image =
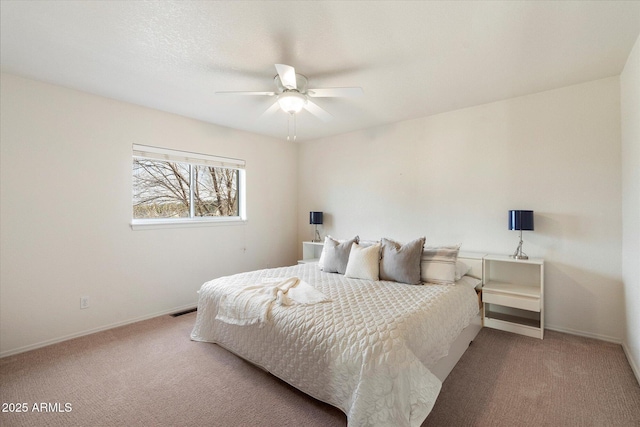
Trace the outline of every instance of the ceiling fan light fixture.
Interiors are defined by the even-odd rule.
[[[286,91],[278,96],[277,101],[281,109],[286,112],[290,114],[295,114],[301,111],[307,101],[306,96],[296,91]]]

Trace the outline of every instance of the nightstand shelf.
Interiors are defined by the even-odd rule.
[[[324,243],[322,242],[314,242],[307,241],[303,242],[302,241],[303,257],[301,260],[298,260],[298,264],[302,264],[309,263],[318,262],[323,249]]]
[[[483,318],[484,326],[521,334],[542,339],[544,334],[544,260],[535,258],[526,260],[517,260],[507,256],[489,255],[483,258],[484,268],[482,296],[483,304]]]
[[[512,315],[503,313],[495,312],[490,312],[490,321],[492,322],[496,321],[497,322],[516,323],[518,327],[523,326],[527,326],[535,329],[539,329],[539,320],[534,319],[530,319],[520,316]]]

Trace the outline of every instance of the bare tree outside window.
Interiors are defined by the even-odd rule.
[[[197,165],[186,163],[134,158],[133,163],[133,219],[173,218],[191,218],[191,204],[193,204],[193,217],[218,217],[239,216],[238,191],[239,171],[235,169]]]
[[[239,216],[238,201],[238,170],[225,168],[220,168],[205,166],[193,166],[195,190],[194,188],[194,200],[195,216]]]

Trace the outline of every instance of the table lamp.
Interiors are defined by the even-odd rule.
[[[310,212],[310,224],[315,225],[315,232],[314,237],[312,241],[315,242],[319,242],[321,241],[319,231],[318,233],[317,225],[319,225],[323,224],[323,212],[312,212],[314,211]]]
[[[520,231],[520,237],[518,246],[511,258],[528,260],[528,256],[522,251],[523,240],[522,239],[522,230],[530,231],[534,231],[534,212],[530,210],[509,210],[509,230],[516,230]]]

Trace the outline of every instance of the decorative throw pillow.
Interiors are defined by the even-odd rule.
[[[330,272],[344,274],[346,269],[352,244],[359,242],[359,237],[357,236],[352,239],[342,242],[340,242],[332,238],[325,239],[325,244],[323,249],[324,255],[322,270],[326,272]]]
[[[322,270],[324,267],[324,261],[326,252],[327,242],[330,240],[335,240],[330,235],[326,235],[325,238],[323,248],[320,257],[318,261],[318,267]]]
[[[347,240],[343,239],[336,239],[331,236],[332,235],[329,235],[325,236],[323,248],[319,259],[318,262],[318,266],[322,271],[324,268],[324,260],[326,256],[327,242],[332,242],[343,243]]]
[[[362,246],[357,243],[353,243],[350,253],[346,269],[345,276],[351,278],[371,280],[379,281],[379,271],[380,243],[365,247]]]
[[[459,244],[454,246],[430,247],[425,247],[422,255],[421,272],[421,278],[423,282],[438,284],[445,284],[449,285],[454,283],[456,279],[456,264],[460,246]]]
[[[468,273],[471,269],[471,267],[466,264],[458,259],[456,262],[456,266],[455,279],[457,281],[459,280]]]
[[[420,271],[420,265],[422,252],[425,241],[424,236],[403,245],[390,239],[383,238],[381,241],[382,245],[379,276],[381,280],[387,280],[410,284],[420,284],[421,280]]]

